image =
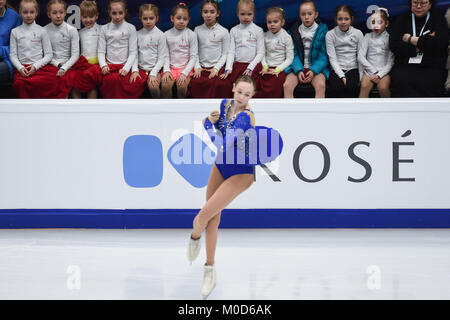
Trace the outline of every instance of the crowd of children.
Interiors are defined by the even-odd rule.
[[[389,47],[389,35],[386,29],[389,24],[388,9],[380,8],[372,13],[370,20],[373,31],[365,35],[353,25],[354,13],[350,5],[339,5],[335,11],[335,27],[329,30],[326,24],[320,21],[315,3],[309,0],[303,1],[299,7],[299,19],[287,32],[284,28],[285,22],[285,11],[279,7],[269,8],[266,13],[267,32],[254,23],[255,7],[253,0],[240,0],[237,6],[238,24],[229,31],[219,24],[220,11],[218,2],[214,0],[205,0],[200,8],[204,23],[192,30],[188,27],[191,11],[186,3],[178,3],[173,9],[170,17],[173,27],[164,33],[156,26],[159,18],[158,7],[151,4],[142,4],[138,14],[143,27],[137,32],[135,26],[127,22],[127,8],[125,0],[110,0],[108,10],[110,22],[101,26],[96,23],[99,13],[95,1],[83,0],[80,5],[81,19],[84,28],[79,31],[64,21],[67,6],[64,0],[50,0],[47,5],[47,14],[51,22],[43,28],[34,22],[39,12],[37,0],[21,0],[19,11],[23,23],[12,30],[10,38],[10,60],[15,69],[13,83],[14,92],[18,98],[96,98],[100,95],[104,98],[140,98],[147,88],[153,98],[171,98],[175,92],[178,98],[218,98],[231,96],[232,85],[240,75],[249,75],[256,81],[256,98],[292,98],[297,85],[312,85],[316,98],[333,97],[368,97],[373,87],[377,85],[380,97],[390,97],[390,72],[394,64],[394,56]]]

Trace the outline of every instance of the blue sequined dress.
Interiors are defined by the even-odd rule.
[[[225,180],[236,174],[254,174],[254,165],[250,165],[243,163],[238,160],[238,156],[241,154],[248,156],[248,144],[249,137],[244,133],[249,129],[255,128],[251,124],[251,119],[247,111],[253,113],[250,109],[245,109],[230,119],[226,119],[233,101],[223,99],[220,105],[220,112],[219,119],[214,125],[207,117],[204,123],[204,126],[210,136],[211,139],[218,149],[215,164]],[[231,160],[229,156],[232,151]],[[227,157],[228,152],[229,157]]]

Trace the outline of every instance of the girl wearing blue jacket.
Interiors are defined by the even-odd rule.
[[[22,20],[18,13],[9,7],[6,0],[0,0],[0,81],[12,80],[13,74],[13,68],[10,62],[9,58],[10,52],[9,48],[10,42],[10,34],[12,29],[21,25],[22,24]]]
[[[294,58],[293,63],[284,71],[287,75],[283,88],[285,98],[293,98],[294,91],[298,84],[306,84],[311,83],[315,90],[315,98],[325,98],[326,81],[329,77],[328,60],[326,49],[325,37],[328,30],[326,24],[322,23],[318,20],[318,12],[313,1],[307,0],[302,2],[299,9],[299,16],[301,21],[296,22],[289,30],[294,42]]]

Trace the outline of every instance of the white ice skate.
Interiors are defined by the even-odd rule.
[[[190,235],[189,240],[188,249],[187,254],[188,260],[192,265],[192,263],[198,256],[200,251],[201,245],[201,243],[200,238],[196,239],[194,239],[193,240],[192,235]]]
[[[211,265],[205,265],[204,268],[204,274],[203,283],[201,289],[201,293],[203,297],[204,300],[207,299],[210,294],[214,288],[216,283],[216,271],[214,265],[210,266]]]

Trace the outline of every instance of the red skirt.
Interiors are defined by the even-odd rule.
[[[84,56],[80,56],[80,57],[76,64],[70,69],[73,73],[72,80],[71,78],[72,87],[76,89],[77,89],[78,84],[79,84],[84,73],[90,68],[95,65],[89,63],[85,57]]]
[[[227,79],[220,79],[218,76],[224,72],[224,66],[219,72],[217,76],[211,79],[209,79],[210,72],[203,70],[200,77],[196,78],[192,77],[188,89],[188,96],[195,98],[215,98],[230,97],[232,90],[232,82]]]
[[[259,82],[259,89],[256,93],[254,97],[257,98],[283,98],[283,85],[286,79],[286,75],[284,71],[281,71],[277,76],[269,74],[261,75]]]
[[[101,85],[103,78],[102,72],[100,66],[97,64],[94,65],[90,64],[84,71],[79,70],[79,75],[74,79],[73,87],[78,91],[84,93],[92,91],[95,88]]]
[[[150,71],[147,71],[139,69],[138,71],[140,76],[140,79],[139,77],[135,79],[134,83],[132,85],[140,87],[140,88],[135,90],[141,93],[137,97],[135,98],[140,98],[148,86],[148,78],[150,74]],[[130,78],[132,74],[132,71],[129,72]]]
[[[77,61],[70,69],[66,71],[65,75],[61,77],[60,86],[61,94],[67,97],[70,93],[72,89],[81,77],[84,72],[85,71],[90,68],[91,64],[90,65],[84,56],[80,56],[80,57]]]
[[[27,99],[32,98],[42,99],[65,98],[60,90],[59,85],[60,78],[57,76],[58,68],[52,65],[46,65],[37,70],[31,77],[23,77],[16,69],[14,72],[13,89],[17,98],[23,98]]]
[[[142,78],[137,78],[135,82],[130,83],[130,77],[132,73],[131,71],[125,76],[119,76],[119,70],[123,68],[124,64],[109,64],[110,73],[104,76],[103,75],[103,80],[100,86],[100,91],[103,98],[110,99],[135,99],[140,98],[144,91],[147,81],[147,77],[146,72],[141,70],[139,72]]]
[[[249,63],[238,62],[234,62],[233,67],[232,73],[227,77],[231,82],[233,85],[239,77],[245,72],[248,67]],[[256,90],[259,91],[259,84],[261,76],[260,73],[262,69],[262,64],[258,63],[252,71],[251,76],[255,81],[256,85]]]

